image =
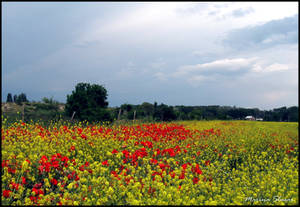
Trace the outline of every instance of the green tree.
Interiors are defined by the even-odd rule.
[[[7,97],[7,101],[5,101],[10,103],[13,102],[12,98],[12,94],[10,93],[8,93]]]
[[[123,104],[120,106],[122,111],[123,114],[125,112],[123,111],[130,112],[132,109],[132,105],[130,104],[125,104],[127,103]]]
[[[154,105],[151,105],[153,104],[147,102],[143,102],[140,106],[141,110],[144,112],[145,116],[152,116],[154,112]]]
[[[287,109],[288,113],[288,121],[297,122],[298,122],[299,118],[299,116],[298,107],[296,106],[292,106],[294,107],[290,107]]]
[[[176,119],[177,118],[174,110],[172,106],[164,105],[166,104],[161,103],[158,107],[157,105],[157,110],[155,115],[155,119],[157,120],[164,121],[171,121]]]
[[[65,111],[67,115],[71,117],[73,114],[73,112],[76,112],[75,117],[82,121],[84,120],[91,121],[112,121],[111,116],[108,110],[106,109],[108,105],[107,98],[107,90],[101,85],[85,83],[78,83],[75,88],[71,95],[67,95],[67,102],[65,107]]]

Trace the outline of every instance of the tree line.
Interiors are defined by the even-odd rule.
[[[12,103],[13,102],[17,104],[21,105],[21,103],[26,102],[28,102],[27,98],[25,93],[22,93],[18,95],[16,93],[13,97],[11,93],[8,93],[6,102],[8,103]]]
[[[58,111],[58,102],[53,100],[54,99],[43,98],[43,104],[37,103],[37,108],[41,110],[41,112],[47,114],[49,110],[54,110],[52,117],[57,117],[57,113],[65,118],[93,122],[101,121],[128,120],[159,121],[192,120],[243,120],[247,116],[252,116],[256,118],[260,118],[266,121],[283,121],[298,122],[298,106],[276,108],[271,110],[261,110],[257,108],[247,108],[215,105],[207,106],[171,106],[161,103],[162,104],[144,102],[143,104],[135,105],[126,103],[121,105],[120,107],[108,107],[108,103],[107,99],[108,93],[104,86],[95,84],[83,83],[78,83],[75,87],[71,94],[67,95],[67,103],[66,101],[64,112],[62,113]],[[14,102],[18,104],[28,101],[25,94],[15,95],[13,99],[10,92],[7,97],[7,102]]]
[[[114,118],[121,109],[121,118],[130,120],[134,119],[134,111],[136,115],[135,119],[143,119],[157,121],[189,120],[244,120],[246,116],[252,116],[255,118],[261,118],[265,121],[283,121],[298,122],[298,106],[276,108],[271,110],[261,110],[257,108],[246,108],[214,105],[212,106],[170,106],[163,104],[157,105],[157,103],[152,104],[145,102],[139,105],[124,104],[114,109]]]

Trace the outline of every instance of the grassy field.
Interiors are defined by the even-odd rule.
[[[298,167],[299,163],[298,132],[298,123],[259,122],[251,121],[193,121],[145,124],[141,123],[133,123],[124,125],[96,126],[80,123],[74,126],[61,122],[56,122],[43,129],[38,123],[32,124],[20,122],[8,124],[2,119],[2,205],[96,205],[125,204],[138,205],[142,204],[151,205],[219,205],[223,204],[258,205],[293,205],[298,204]]]
[[[64,114],[64,104],[52,104],[40,102],[29,102],[31,103],[26,103],[19,105],[15,103],[2,103],[1,110],[2,110],[2,114],[6,118],[8,123],[12,123],[23,118],[25,119],[23,120],[27,122],[34,121],[42,121],[46,123],[50,122],[52,120],[57,120],[62,117],[66,119],[65,115]]]

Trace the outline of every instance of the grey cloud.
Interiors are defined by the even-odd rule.
[[[240,29],[232,30],[223,41],[223,44],[238,50],[243,49],[262,49],[274,46],[278,44],[293,44],[298,43],[298,15],[294,15],[296,16],[288,17],[283,19],[270,21],[262,25],[255,26],[242,28]]]
[[[99,2],[99,4],[81,2],[82,7],[74,3],[72,7],[67,3],[51,7],[36,8],[33,15],[33,9],[20,7],[12,16],[11,9],[8,14],[3,14],[3,43],[2,48],[3,70],[2,74],[4,101],[8,92],[18,94],[23,91],[30,100],[38,100],[45,96],[64,101],[78,82],[87,82],[104,84],[109,93],[108,100],[111,106],[118,106],[126,102],[133,104],[139,104],[145,101],[163,103],[173,105],[181,104],[192,105],[208,105],[212,104],[233,105],[247,104],[253,106],[261,104],[265,94],[276,90],[281,91],[291,91],[291,95],[284,96],[285,92],[280,93],[283,98],[279,104],[297,103],[298,97],[298,44],[277,44],[294,38],[293,42],[298,42],[298,21],[289,28],[290,22],[286,22],[285,28],[283,23],[271,32],[266,32],[264,27],[259,30],[255,27],[230,37],[234,46],[245,37],[245,42],[240,43],[243,49],[252,45],[258,50],[237,50],[225,47],[217,41],[229,28],[242,25],[235,25],[243,18],[233,21],[213,22],[214,18],[225,13],[232,21],[232,9],[221,10],[226,5],[216,4],[191,3],[186,6],[181,7],[182,16],[170,17],[158,21],[149,16],[149,25],[147,19],[136,22],[141,16],[134,16],[137,7],[127,3],[120,5]],[[266,105],[279,103],[277,99],[271,99],[277,95],[274,91]],[[258,39],[254,34],[250,35],[249,32],[258,32],[261,30],[262,39]],[[259,61],[247,62],[249,57],[260,57]],[[174,72],[187,72],[175,77]],[[242,59],[244,56],[243,65],[235,59]],[[128,28],[121,22],[130,23]],[[111,32],[115,27],[120,32]],[[261,50],[262,46],[273,46]],[[216,17],[205,16],[210,14]],[[176,20],[182,21],[179,25]],[[181,66],[182,70],[177,69]]]
[[[254,12],[254,9],[251,7],[249,7],[245,9],[240,8],[233,11],[232,12],[232,16],[237,17],[237,18],[242,17],[250,13]]]
[[[203,12],[209,8],[210,4],[209,3],[199,2],[201,3],[196,3],[190,4],[192,5],[185,8],[180,8],[176,9],[176,13],[181,15],[198,14],[203,14]]]

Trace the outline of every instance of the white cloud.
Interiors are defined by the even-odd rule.
[[[173,75],[174,77],[197,72],[202,73],[215,73],[224,74],[228,73],[231,74],[232,72],[245,71],[250,69],[257,58],[237,58],[233,59],[224,59],[218,60],[211,62],[202,64],[190,65],[181,66]]]
[[[285,71],[289,69],[289,67],[287,66],[288,65],[275,63],[265,68],[265,71],[271,72],[278,71]]]
[[[289,70],[289,66],[286,64],[281,64],[277,63],[271,64],[267,66],[263,66],[258,63],[256,64],[254,64],[252,70],[253,72],[262,73],[269,73],[274,72],[285,71]]]

